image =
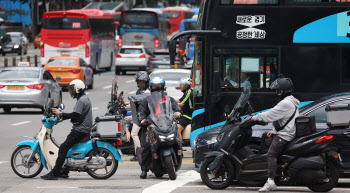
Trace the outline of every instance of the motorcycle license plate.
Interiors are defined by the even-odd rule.
[[[123,155],[122,151],[119,149],[117,149],[121,157]]]

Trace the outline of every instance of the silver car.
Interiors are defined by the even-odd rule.
[[[62,91],[60,86],[56,82],[50,73],[46,69],[37,67],[10,67],[8,68],[3,68],[0,72],[0,107],[7,113],[11,112],[11,108],[40,108],[44,111],[44,107],[47,102],[49,98],[52,98],[56,107],[62,102]]]

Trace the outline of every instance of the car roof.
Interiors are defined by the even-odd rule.
[[[155,73],[157,74],[160,73],[177,72],[184,73],[189,73],[192,71],[188,69],[156,69],[152,72],[152,74]]]
[[[34,71],[38,71],[45,68],[40,67],[5,67],[7,68],[3,68],[3,70],[25,70]]]
[[[80,59],[80,57],[74,56],[55,56],[53,57],[49,58],[51,59]]]
[[[124,45],[126,46],[122,46],[121,48],[144,48],[144,45]]]

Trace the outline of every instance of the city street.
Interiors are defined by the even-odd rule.
[[[27,56],[31,56],[30,61],[32,65],[33,67],[34,65],[34,56],[37,55],[38,59],[38,66],[40,66],[40,50],[38,47],[36,50],[31,42],[28,46],[27,54],[24,54],[22,55],[23,61],[27,61]],[[11,67],[13,65],[12,62],[13,57],[17,58],[16,59],[16,66],[19,60],[20,62],[20,56],[16,53],[8,53],[4,56],[1,56],[0,54],[0,68],[3,68],[4,66],[4,59],[7,58],[8,60],[8,66]]]
[[[0,179],[0,191],[12,193],[17,192],[61,192],[131,192],[158,192],[162,193],[171,192],[177,193],[192,192],[256,192],[260,187],[236,187],[233,185],[225,190],[212,190],[208,188],[201,182],[199,173],[192,170],[194,166],[192,162],[191,153],[190,149],[187,149],[181,170],[179,171],[177,180],[169,182],[167,174],[162,178],[157,178],[149,172],[147,179],[143,180],[139,178],[140,172],[140,168],[137,162],[129,162],[131,156],[121,156],[125,163],[120,163],[116,174],[107,180],[96,180],[91,178],[88,174],[84,173],[71,172],[69,179],[60,179],[57,181],[42,181],[39,176],[49,172],[44,168],[40,175],[33,179],[24,179],[19,177],[13,172],[9,161],[13,150],[16,148],[16,144],[22,140],[24,140],[23,136],[34,136],[41,126],[41,114],[39,109],[15,109],[9,114],[4,114],[1,108],[0,112],[1,126],[0,168],[1,172]],[[93,90],[87,90],[86,92],[92,103],[94,117],[105,114],[107,105],[110,98],[111,83],[113,79],[114,75],[113,71],[95,75],[95,84]],[[134,79],[134,73],[128,73],[127,75],[119,76],[119,91],[124,91],[126,98],[131,95],[135,94],[137,88]],[[70,121],[65,121],[54,127],[53,135],[58,142],[62,143],[72,127]],[[71,98],[66,90],[63,94],[63,102],[66,106],[65,112],[71,112],[76,100]],[[333,193],[349,192],[350,184],[350,180],[341,179],[340,183],[337,188],[333,189]],[[304,187],[279,187],[278,192],[310,192],[310,190]]]

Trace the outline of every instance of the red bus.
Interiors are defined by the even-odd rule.
[[[194,14],[194,13],[191,9],[187,8],[166,8],[162,10],[165,17],[169,20],[170,24],[170,28],[168,31],[168,41],[169,41],[171,37],[175,34],[179,32],[180,28],[180,24],[182,20],[187,19],[191,19]]]
[[[45,64],[51,57],[66,55],[75,56],[83,58],[87,63],[87,64],[92,66],[94,70],[98,70],[103,69],[110,70],[115,61],[115,28],[113,24],[113,15],[105,11],[94,9],[86,9],[82,10],[55,11],[44,13],[43,17],[41,33],[41,64]]]

